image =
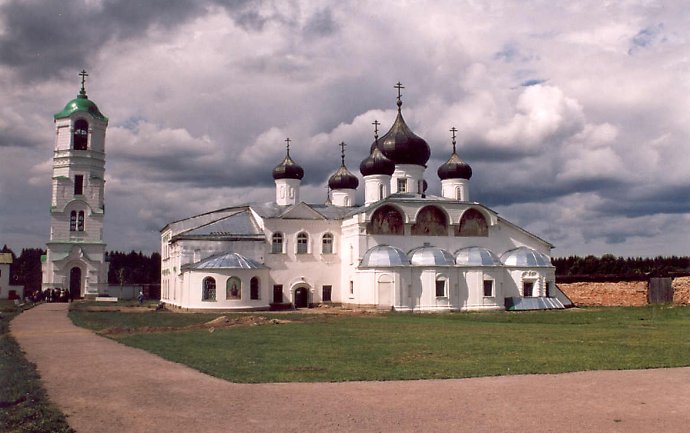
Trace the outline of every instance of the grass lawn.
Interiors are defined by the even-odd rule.
[[[61,433],[74,432],[67,423],[63,414],[54,406],[50,403],[41,384],[34,365],[27,361],[17,343],[9,334],[9,321],[21,312],[12,302],[0,301],[0,349],[0,431],[4,432]]]
[[[299,314],[267,316],[291,320],[291,323],[176,332],[118,334],[112,337],[125,344],[141,348],[215,376],[236,382],[341,381],[449,378],[532,373],[551,373],[598,369],[625,369],[690,366],[690,308],[649,306],[640,308],[601,308],[512,313],[506,312],[432,314],[321,315]],[[174,313],[93,313],[73,311],[69,315],[77,324],[95,329],[123,326],[138,328],[161,326],[185,326],[210,320],[218,316]]]

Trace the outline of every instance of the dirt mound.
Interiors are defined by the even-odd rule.
[[[293,323],[289,320],[270,319],[264,316],[247,315],[247,316],[236,317],[230,318],[226,316],[220,316],[208,322],[180,327],[139,327],[135,328],[121,327],[113,327],[104,329],[96,332],[101,335],[143,334],[174,332],[181,332],[195,330],[206,329],[213,333],[216,329],[220,329],[243,326],[251,326],[275,324],[282,324]]]
[[[558,286],[577,306],[640,306],[647,305],[647,281],[636,281],[634,282],[586,282],[559,284]]]

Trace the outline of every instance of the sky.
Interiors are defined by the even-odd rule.
[[[451,155],[451,127],[458,128],[458,153],[473,169],[469,197],[496,211],[500,216],[555,244],[552,256],[616,254],[622,256],[690,255],[690,5],[685,1],[478,1],[307,1],[215,0],[169,1],[76,0],[70,1],[0,0],[0,243],[15,249],[44,247],[50,232],[50,189],[55,131],[53,116],[80,91],[80,70],[87,69],[86,92],[109,119],[106,141],[105,239],[109,250],[154,252],[160,249],[159,231],[169,222],[235,204],[274,200],[275,188],[270,170],[285,156],[285,137],[291,138],[291,157],[305,169],[300,198],[309,203],[325,202],[327,178],[340,166],[340,142],[346,142],[346,165],[356,174],[373,140],[373,120],[379,120],[383,134],[395,119],[396,82],[402,82],[403,115],[411,129],[429,143],[432,153],[426,173],[430,194],[441,193],[436,170]]]

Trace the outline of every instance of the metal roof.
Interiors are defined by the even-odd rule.
[[[245,257],[237,253],[231,252],[221,253],[221,254],[212,256],[190,265],[187,269],[258,269],[265,268],[264,265],[256,261]]]
[[[455,259],[451,253],[438,247],[432,246],[422,246],[412,250],[407,254],[410,258],[410,263],[415,266],[453,266],[455,263]]]
[[[474,246],[472,247],[462,248],[455,252],[455,263],[460,266],[494,266],[501,265],[501,261],[497,255],[490,250],[483,247]]]
[[[551,267],[553,266],[549,257],[537,251],[527,247],[522,246],[517,248],[507,251],[501,256],[501,260],[506,266],[527,267]]]
[[[384,267],[405,266],[409,266],[410,262],[406,254],[398,248],[391,246],[382,244],[371,248],[365,253],[360,263],[359,267]]]

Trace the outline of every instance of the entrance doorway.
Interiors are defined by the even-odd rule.
[[[295,308],[307,308],[309,303],[308,298],[308,289],[305,287],[300,287],[295,290],[294,298],[294,302]]]
[[[73,267],[70,271],[70,286],[69,284],[70,298],[73,299],[77,299],[81,297],[81,269],[78,267]]]

